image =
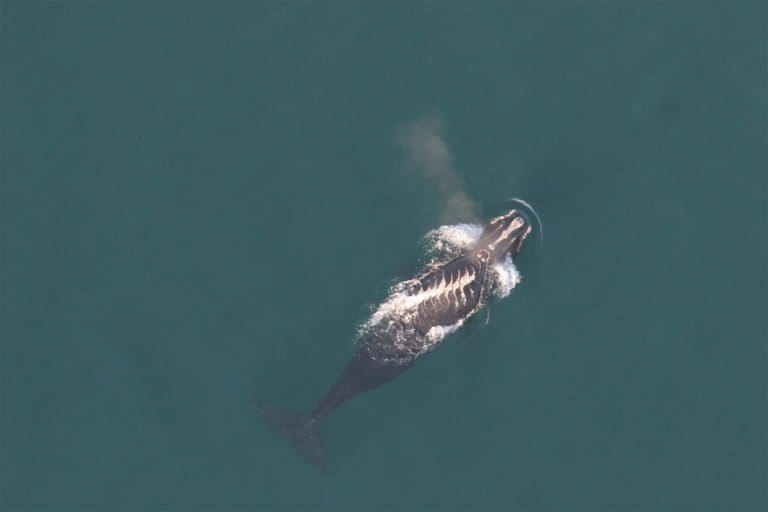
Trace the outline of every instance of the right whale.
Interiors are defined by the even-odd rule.
[[[505,214],[492,219],[485,224],[480,235],[457,255],[442,262],[432,263],[420,274],[393,287],[389,296],[359,329],[357,349],[342,375],[313,410],[306,414],[293,414],[256,399],[255,404],[264,419],[271,428],[290,440],[300,455],[312,464],[325,466],[325,452],[316,428],[319,420],[346,401],[364,392],[377,387],[394,378],[412,366],[415,361],[440,344],[448,334],[460,328],[485,305],[494,292],[494,288],[500,286],[498,271],[500,265],[511,267],[511,286],[515,285],[519,277],[512,263],[532,229],[527,215],[513,208]]]

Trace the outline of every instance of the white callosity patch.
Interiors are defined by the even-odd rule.
[[[524,224],[523,218],[518,217],[513,220],[505,230],[491,243],[487,246],[490,250],[494,250],[497,244],[501,242],[506,241],[509,236],[515,231],[522,227]]]
[[[450,284],[441,276],[433,286],[422,289],[417,278],[396,283],[390,290],[387,298],[377,306],[368,320],[358,328],[358,338],[372,357],[383,362],[405,364],[435,348],[449,334],[460,328],[477,309],[472,310],[462,318],[449,325],[429,325],[425,328],[424,311],[438,304],[447,304],[452,296],[455,304],[463,305],[466,299],[460,292],[466,288],[471,289],[477,273],[469,270],[457,273]],[[439,268],[450,260],[466,253],[480,237],[484,228],[475,224],[460,224],[449,226],[443,226],[429,232],[424,238],[424,244],[427,255],[432,255],[432,259],[428,264],[428,270]],[[521,279],[511,259],[507,257],[504,261],[493,263],[488,269],[487,290],[480,291],[483,297],[505,298]]]

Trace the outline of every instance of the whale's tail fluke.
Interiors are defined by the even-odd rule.
[[[288,412],[258,400],[254,400],[254,404],[263,418],[271,429],[290,440],[297,452],[306,460],[316,466],[325,467],[326,461],[324,447],[316,428],[317,421],[311,416]]]

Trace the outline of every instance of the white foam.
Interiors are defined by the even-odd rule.
[[[521,281],[521,277],[511,257],[508,254],[503,262],[499,262],[493,265],[493,293],[496,298],[501,299],[507,297],[518,283]]]
[[[435,326],[430,329],[427,333],[428,338],[435,343],[438,343],[444,339],[448,335],[456,331],[463,325],[464,321],[462,320],[452,325],[446,326]]]
[[[467,249],[479,239],[483,231],[483,227],[477,224],[459,224],[455,225],[444,225],[428,232],[424,237],[425,247],[428,253],[432,253],[436,252],[453,254]]]

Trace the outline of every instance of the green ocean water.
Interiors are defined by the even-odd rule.
[[[2,208],[0,506],[4,510],[436,510],[765,510],[768,506],[768,330],[766,109],[768,8],[764,2],[549,3],[373,2],[1,2],[0,7],[0,149]],[[344,406],[321,426],[331,463],[325,472],[310,466],[260,422],[249,402],[256,395],[296,411],[314,406],[352,354],[355,329],[396,276],[419,258],[419,237],[439,222],[440,193],[410,166],[397,133],[424,118],[443,120],[443,137],[467,192],[489,216],[510,195],[528,199],[543,218],[547,238],[526,244],[517,263],[524,280],[504,302],[494,305],[490,323],[467,339],[456,336],[397,380]]]

